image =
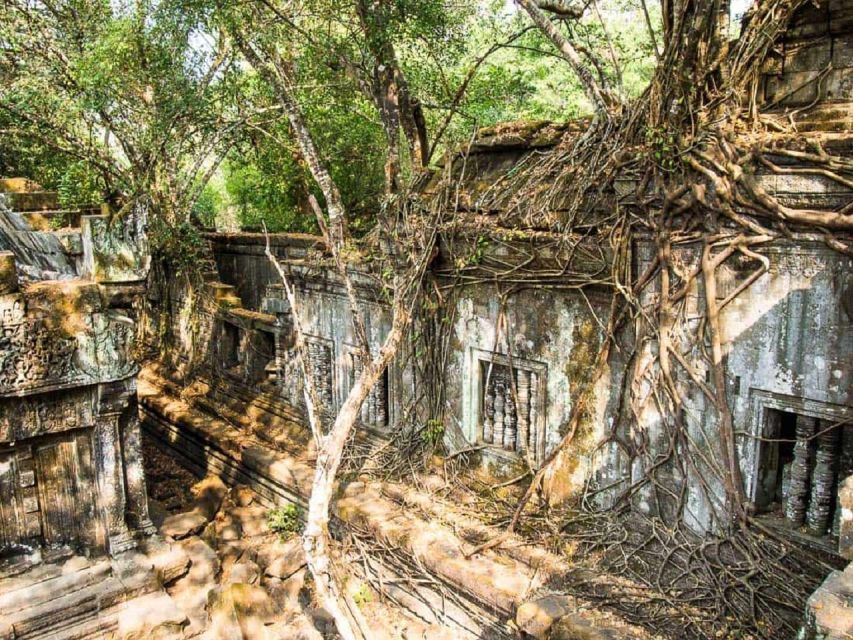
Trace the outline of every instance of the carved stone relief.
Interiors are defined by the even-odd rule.
[[[9,399],[0,399],[0,442],[19,441],[49,433],[56,433],[87,426],[93,426],[94,422],[93,387],[39,396]]]

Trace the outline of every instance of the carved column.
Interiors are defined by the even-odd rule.
[[[502,445],[504,436],[504,414],[505,392],[505,378],[503,368],[496,366],[493,368],[494,384],[494,431],[493,440],[495,445]]]
[[[135,403],[131,403],[131,407],[124,415],[122,434],[122,447],[125,471],[127,498],[127,512],[130,517],[130,522],[137,530],[145,535],[151,535],[156,532],[156,528],[150,518],[148,507],[147,490],[144,473],[142,452],[141,431]]]
[[[517,419],[515,397],[514,398],[513,369],[507,367],[505,402],[505,426],[503,444],[503,448],[507,450],[515,450],[517,447],[516,439],[517,435]]]
[[[128,397],[121,393],[116,394],[110,385],[102,385],[99,390],[100,400],[100,410],[96,419],[95,440],[98,476],[99,502],[103,512],[109,540],[109,553],[114,556],[134,548],[135,541],[125,521],[126,499],[121,447],[120,422],[122,412]]]
[[[389,376],[388,369],[386,369],[374,388],[374,392],[377,396],[377,400],[376,404],[377,408],[376,417],[377,421],[377,425],[382,427],[387,426],[389,421],[388,416],[388,391],[387,387]]]
[[[529,424],[530,394],[530,380],[531,376],[530,372],[522,369],[517,369],[517,388],[518,404],[517,409],[518,447],[520,451],[527,450],[529,445],[529,435],[530,431]]]
[[[839,428],[830,428],[817,436],[817,450],[811,485],[811,492],[807,516],[807,524],[813,534],[819,536],[826,534],[830,526],[830,512],[836,489],[835,483],[836,479],[835,468],[840,432]],[[829,425],[825,422],[818,422],[821,428],[826,429]]]
[[[494,420],[494,377],[488,374],[490,373],[487,369],[487,378],[484,382],[483,416],[483,430],[482,437],[484,442],[490,444],[493,442]]]
[[[811,440],[815,432],[816,420],[805,416],[797,415],[796,420],[795,442],[790,474],[790,488],[786,506],[786,517],[793,526],[801,526],[805,519],[807,502],[810,494],[809,487],[811,475]]]
[[[377,422],[377,406],[376,402],[377,398],[376,389],[376,385],[371,389],[365,402],[368,406],[368,424],[373,425]]]

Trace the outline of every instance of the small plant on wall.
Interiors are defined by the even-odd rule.
[[[288,504],[271,510],[267,513],[267,523],[271,530],[279,535],[282,540],[286,540],[297,534],[301,533],[303,527],[302,520],[302,510],[297,504]]]

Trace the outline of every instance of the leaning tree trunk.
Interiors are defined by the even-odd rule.
[[[329,514],[338,470],[342,461],[346,443],[360,415],[361,406],[399,348],[407,322],[408,314],[402,303],[398,303],[394,316],[394,324],[377,357],[364,366],[339,412],[329,433],[323,437],[318,451],[305,529],[303,535],[303,545],[309,569],[314,579],[317,590],[324,604],[334,618],[339,633],[347,640],[355,638],[350,618],[340,604],[348,602],[334,574],[330,552]]]

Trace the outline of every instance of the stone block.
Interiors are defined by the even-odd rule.
[[[148,545],[146,557],[150,562],[161,584],[166,585],[171,583],[186,574],[190,566],[190,557],[179,544],[173,544],[161,543],[160,545]]]
[[[807,71],[820,71],[827,67],[830,61],[832,53],[832,44],[829,38],[816,41],[809,41],[792,46],[786,46],[784,65],[784,73]]]
[[[823,583],[810,597],[806,606],[806,620],[803,631],[799,637],[811,640],[848,640],[853,632],[853,563],[843,571],[835,571],[830,574]]]
[[[15,177],[11,178],[4,178],[0,179],[0,193],[23,193],[40,191],[44,190],[39,184],[29,179],[21,177]]]
[[[191,511],[173,515],[166,518],[160,528],[160,533],[175,540],[183,539],[198,534],[204,529],[208,522],[207,518],[202,514],[195,511]]]
[[[242,559],[229,566],[223,573],[223,584],[227,585],[239,583],[248,584],[254,584],[258,582],[260,578],[261,571],[257,564],[247,559]]]
[[[15,192],[7,193],[7,198],[13,210],[19,211],[55,210],[59,208],[58,195],[56,192],[39,191],[31,191],[29,192]]]
[[[827,74],[822,86],[823,90],[822,97],[832,100],[849,100],[853,99],[853,68],[848,67],[846,68],[834,69]]]
[[[221,567],[219,559],[216,554],[204,541],[197,537],[192,537],[181,541],[180,545],[190,559],[190,568],[186,575],[169,587],[168,592],[179,608],[188,615],[191,625],[187,635],[195,633],[203,629],[207,621],[206,606],[209,591],[215,583]]]
[[[253,503],[255,495],[250,487],[243,485],[236,485],[231,491],[231,497],[235,505],[242,507],[246,507]]]
[[[129,601],[123,604],[118,619],[118,640],[144,640],[174,638],[182,638],[182,629],[187,620],[186,615],[180,611],[172,600],[165,592],[155,592]]]
[[[273,623],[280,612],[279,608],[266,591],[260,587],[239,582],[211,590],[208,599],[208,610],[211,622],[211,637],[224,640],[234,638],[241,638],[245,640],[265,640],[272,637],[266,628],[268,624]]]
[[[834,37],[832,45],[832,67],[838,69],[853,66],[853,33],[849,32]]]
[[[831,19],[829,23],[829,32],[832,34],[848,34],[853,32],[853,8],[846,0],[842,0],[841,4],[846,6],[841,6],[831,11]]]
[[[542,597],[522,604],[518,609],[516,615],[516,624],[523,632],[537,639],[548,639],[551,629],[557,621],[570,613],[573,608],[573,600],[568,596],[555,594]]]
[[[578,614],[570,614],[563,617],[553,625],[550,635],[548,640],[624,640],[627,636],[620,631],[600,624],[595,621],[587,619]]]
[[[295,536],[284,542],[277,541],[264,547],[258,551],[258,563],[263,567],[265,575],[285,580],[305,566],[305,560],[300,538]]]
[[[216,539],[220,542],[233,542],[239,540],[242,535],[242,530],[238,521],[229,515],[220,516],[215,521]]]
[[[0,254],[0,295],[5,295],[17,292],[19,288],[15,257],[13,253],[8,251],[2,251]]]
[[[304,586],[307,573],[307,568],[302,568],[287,579],[285,580],[266,576],[262,579],[262,583],[279,606],[286,611],[298,611],[300,608],[299,599],[299,595]]]
[[[198,513],[205,517],[207,521],[213,520],[220,508],[225,497],[228,493],[228,489],[221,479],[217,476],[208,476],[192,487],[191,491],[195,498],[194,505],[194,510]]]
[[[767,76],[765,90],[765,99],[769,102],[777,102],[782,105],[795,105],[808,104],[816,100],[817,90],[817,79],[819,75],[819,71],[783,73],[777,76]]]

